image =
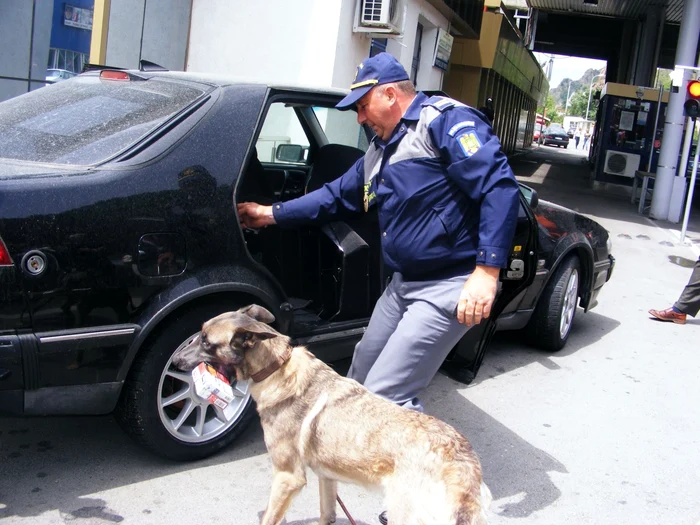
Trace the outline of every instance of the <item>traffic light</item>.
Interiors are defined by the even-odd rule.
[[[686,100],[684,104],[684,112],[687,117],[695,118],[700,116],[700,80],[692,80],[688,82]]]

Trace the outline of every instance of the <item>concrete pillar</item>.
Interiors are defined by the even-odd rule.
[[[678,93],[670,93],[665,122],[663,136],[650,212],[652,218],[663,220],[669,219],[669,211],[673,194],[674,181],[677,169],[684,122],[683,105],[686,97],[685,86],[690,75],[691,71],[685,70],[684,80]],[[696,62],[696,55],[698,43],[700,36],[700,0],[686,0],[684,7],[676,53],[675,62],[676,66],[694,66]],[[678,199],[679,191],[674,198]],[[680,176],[685,177],[682,172]]]
[[[665,19],[665,6],[661,5],[651,5],[647,10],[645,19],[642,26],[637,55],[636,56],[635,73],[631,83],[638,86],[653,86],[653,82],[655,77],[657,64],[657,53],[662,36]]]

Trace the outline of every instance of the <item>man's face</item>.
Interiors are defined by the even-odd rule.
[[[393,88],[386,88],[383,86],[377,86],[372,89],[359,100],[356,105],[358,123],[369,125],[382,140],[388,140],[399,121],[401,116],[400,111],[397,118],[397,113],[394,107],[396,103],[396,97]]]

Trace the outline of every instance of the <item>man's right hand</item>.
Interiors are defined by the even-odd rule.
[[[251,202],[237,203],[237,211],[243,228],[258,229],[276,223],[272,210],[272,206],[265,206]]]

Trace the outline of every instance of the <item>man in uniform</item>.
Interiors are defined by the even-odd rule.
[[[356,107],[358,122],[371,128],[376,134],[364,156],[341,177],[302,197],[268,206],[248,202],[237,205],[243,227],[258,228],[274,224],[286,227],[329,221],[346,212],[363,213],[377,205],[384,263],[394,275],[376,305],[364,336],[356,346],[348,376],[365,385],[371,391],[405,407],[422,410],[419,394],[427,387],[448,354],[470,327],[489,317],[497,290],[500,267],[505,268],[518,214],[518,187],[498,139],[481,113],[455,100],[417,93],[403,66],[392,55],[383,52],[360,63],[350,93],[335,106],[344,110]]]

